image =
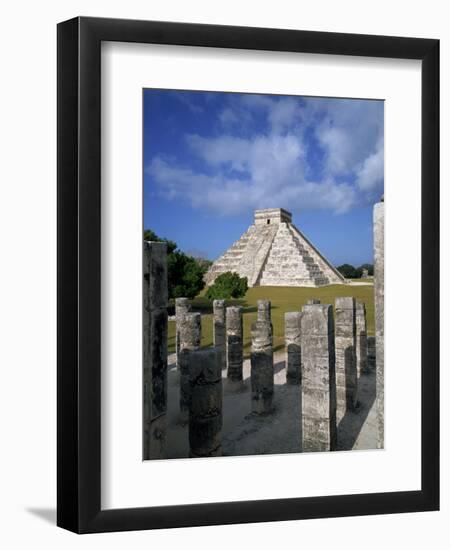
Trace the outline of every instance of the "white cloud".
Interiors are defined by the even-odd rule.
[[[218,138],[206,138],[196,135],[187,135],[186,138],[188,145],[193,152],[211,166],[218,166],[228,164],[235,170],[244,170],[247,162],[249,152],[248,141],[241,138],[227,135],[223,135]]]
[[[231,126],[236,124],[239,122],[239,118],[235,111],[231,108],[225,108],[219,115],[219,119],[223,126]]]
[[[335,176],[356,173],[360,170],[365,161],[378,150],[378,145],[383,137],[382,103],[373,101],[351,100],[338,100],[334,99],[325,101],[321,112],[317,112],[317,102],[315,105],[313,100],[309,100],[308,105],[322,119],[316,126],[315,135],[324,149],[326,156],[325,167],[328,172]]]
[[[268,121],[271,127],[272,131],[278,133],[293,127],[299,122],[301,110],[298,101],[291,98],[282,98],[277,101],[273,101],[271,106],[268,111]]]
[[[195,114],[199,114],[204,112],[204,108],[197,103],[191,100],[189,96],[191,92],[179,91],[170,92],[172,96],[185,105],[191,112]]]
[[[308,98],[301,101],[293,98],[258,95],[230,96],[228,106],[217,114],[220,123],[228,129],[227,133],[212,138],[193,134],[185,136],[188,149],[195,159],[204,163],[204,170],[188,168],[156,155],[147,170],[158,192],[169,198],[180,198],[189,202],[193,207],[225,215],[235,214],[258,208],[281,206],[290,209],[326,209],[339,213],[347,212],[355,206],[366,203],[382,188],[384,163],[383,154],[383,111],[380,102]],[[324,160],[320,169],[308,164],[308,150],[311,146],[320,149]],[[239,121],[246,125],[244,137]],[[315,145],[311,141],[311,136],[315,136]]]
[[[366,158],[357,172],[357,184],[362,191],[371,192],[382,188],[384,178],[384,157],[383,142],[382,139],[375,152],[371,154]]]
[[[224,215],[238,214],[257,208],[268,208],[275,204],[294,209],[299,208],[330,209],[338,213],[347,212],[355,204],[355,189],[346,183],[337,183],[331,179],[321,182],[306,181],[304,174],[304,160],[301,145],[291,136],[284,138],[274,136],[269,139],[261,136],[254,141],[246,143],[242,148],[249,153],[242,165],[246,171],[246,177],[242,178],[233,177],[220,170],[213,177],[174,165],[157,156],[146,170],[156,184],[158,192],[170,199],[180,198],[189,202],[193,207]],[[204,141],[205,148],[201,150],[201,144],[198,138],[195,145],[213,165],[218,166],[231,162],[233,147],[224,149],[219,155],[217,152],[218,143],[210,143],[208,148],[208,140]],[[231,153],[228,158],[225,152]]]

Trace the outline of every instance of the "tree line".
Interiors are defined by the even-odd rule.
[[[360,267],[355,267],[350,264],[346,263],[337,267],[337,270],[346,278],[354,279],[357,278],[361,278],[364,270],[367,270],[369,276],[373,276],[374,271],[373,270],[373,264],[365,263],[359,266]]]
[[[180,297],[194,298],[205,288],[204,276],[213,262],[207,259],[190,255],[181,251],[175,242],[169,239],[159,237],[155,232],[147,228],[144,232],[144,240],[148,241],[165,242],[167,246],[168,283],[169,299],[174,299]],[[238,273],[226,272],[216,278],[214,284],[207,289],[205,296],[208,300],[239,298],[245,295],[248,289],[247,277],[239,277]],[[373,276],[373,265],[366,263],[358,267],[345,263],[336,268],[346,278],[353,279],[362,277],[363,270],[367,270],[369,276]]]

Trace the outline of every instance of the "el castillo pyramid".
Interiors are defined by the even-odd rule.
[[[213,263],[205,276],[206,285],[211,285],[219,274],[230,271],[238,273],[240,277],[247,277],[249,287],[258,286],[303,286],[316,287],[331,284],[343,284],[347,281],[296,227],[292,222],[292,214],[281,208],[255,210],[253,223],[243,235],[220,257]]]

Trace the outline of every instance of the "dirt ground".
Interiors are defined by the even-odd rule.
[[[223,415],[222,448],[224,456],[296,453],[300,452],[301,426],[301,390],[299,386],[287,385],[284,355],[283,351],[275,354],[274,361],[275,378],[274,409],[272,414],[265,416],[258,416],[251,413],[250,377],[250,360],[244,361],[244,383],[239,391],[227,388],[226,371],[223,372]],[[338,450],[376,449],[375,385],[375,373],[361,375],[358,386],[358,407],[356,411],[347,413],[338,426]],[[189,457],[188,428],[179,423],[179,376],[175,363],[175,354],[170,354],[169,359],[168,386],[168,439],[167,458],[184,458]]]

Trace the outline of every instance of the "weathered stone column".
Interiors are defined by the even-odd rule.
[[[265,299],[261,299],[257,301],[257,321],[265,321],[269,323],[271,323],[271,302]]]
[[[314,299],[309,299],[306,303],[306,305],[316,305],[321,303],[319,299],[318,299],[312,298]]]
[[[301,332],[302,396],[302,448],[303,452],[335,450],[337,441],[336,418],[335,354],[334,345],[334,333],[333,310],[331,305],[314,304],[304,306],[301,317]]]
[[[285,332],[284,330],[285,341],[286,380],[287,384],[300,384],[301,382],[301,312],[285,312]]]
[[[191,352],[187,355],[191,396],[189,410],[189,441],[191,457],[203,457],[220,456],[222,452],[221,441],[222,419],[222,375],[220,350],[214,348]]]
[[[374,223],[374,281],[375,303],[375,322],[376,344],[376,397],[378,428],[378,448],[384,448],[384,201],[374,205],[373,217]]]
[[[178,359],[180,347],[179,332],[179,328],[180,320],[185,314],[190,312],[190,305],[187,298],[183,297],[175,298],[175,311],[176,333],[175,337],[176,355],[176,363],[178,371],[180,367],[179,364],[179,359]]]
[[[272,407],[274,388],[274,370],[272,340],[272,327],[270,322],[265,320],[254,322],[251,327],[252,344],[251,353],[251,392],[252,412],[258,414],[267,414],[272,411]]]
[[[213,300],[213,339],[214,345],[220,352],[222,369],[226,369],[227,364],[226,357],[226,319],[225,300]]]
[[[341,421],[347,411],[355,409],[357,397],[357,376],[356,353],[356,332],[355,309],[355,299],[352,297],[338,297],[335,302],[335,344],[336,366],[336,384],[337,406],[337,424]]]
[[[367,372],[368,349],[367,348],[367,334],[366,311],[364,302],[356,301],[356,307],[355,311],[356,319],[355,321],[356,325],[356,354],[357,374],[359,379],[361,374]]]
[[[375,372],[376,368],[376,338],[373,336],[368,336],[367,339],[368,356],[367,363],[367,370],[366,372],[370,373]]]
[[[155,242],[144,242],[143,271],[144,282],[143,287],[143,299],[144,303],[143,320],[143,407],[144,411],[143,460],[164,458],[166,450],[166,441],[167,421],[166,417],[167,405],[167,331],[168,325],[167,304],[168,298],[167,275],[167,251],[165,243]]]
[[[187,423],[189,412],[190,393],[189,372],[189,367],[190,363],[189,358],[190,353],[199,349],[201,341],[201,317],[200,313],[186,313],[180,318],[179,327],[179,334],[180,346],[179,355],[180,377],[180,423]]]
[[[226,320],[227,342],[227,379],[231,387],[235,386],[238,387],[242,385],[243,377],[243,325],[242,312],[243,310],[241,306],[231,306],[226,308]]]

